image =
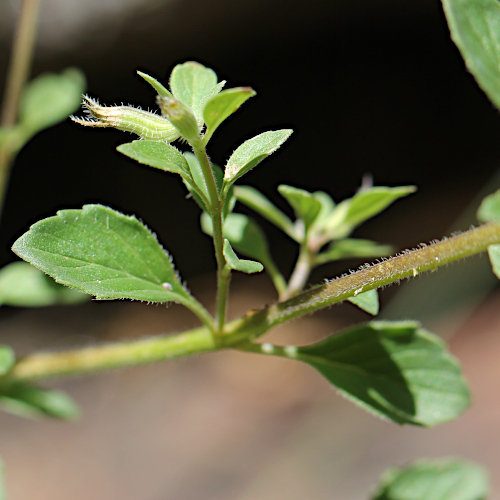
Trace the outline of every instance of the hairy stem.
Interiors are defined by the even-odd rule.
[[[193,150],[202,168],[207,185],[210,198],[210,214],[213,226],[213,237],[217,266],[217,312],[215,333],[219,338],[224,328],[226,313],[227,300],[230,278],[230,273],[224,273],[225,259],[223,253],[224,238],[223,237],[223,225],[222,216],[223,200],[220,200],[215,180],[208,156],[204,147],[200,145],[194,144]]]
[[[248,342],[264,334],[275,326],[345,300],[360,292],[381,287],[418,274],[484,251],[491,245],[500,243],[500,223],[495,222],[486,224],[453,237],[408,252],[313,288],[288,300],[251,313],[228,324],[224,337],[215,339],[210,328],[203,327],[172,336],[165,336],[125,343],[100,346],[63,352],[34,354],[18,361],[8,376],[9,380],[31,380],[78,374],[88,374],[112,368],[130,366],[171,359],[196,353],[243,345],[245,350],[249,350]]]
[[[455,261],[487,250],[488,246],[500,243],[500,222],[491,222],[455,236],[406,252],[377,264],[362,268],[356,272],[342,276],[325,284],[316,286],[290,299],[265,308],[258,312],[228,324],[226,343],[231,345],[239,340],[255,339],[269,331],[273,327],[290,320],[343,301],[357,294],[398,282],[402,279],[417,276],[420,272],[431,271]]]
[[[37,22],[40,0],[24,0],[16,30],[9,67],[7,73],[6,90],[3,98],[0,122],[0,127],[12,127],[16,122],[20,99],[28,78],[33,56]],[[9,149],[8,145],[4,148],[0,148],[0,215],[2,209],[11,166],[15,153]]]
[[[179,334],[168,336],[163,336],[123,343],[118,343],[59,352],[34,354],[18,361],[8,376],[8,380],[23,381],[29,381],[66,376],[95,373],[100,371],[167,360],[196,353],[215,350],[217,347],[209,328],[202,327]]]

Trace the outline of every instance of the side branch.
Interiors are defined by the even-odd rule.
[[[388,285],[416,275],[422,272],[435,270],[439,267],[486,250],[491,245],[500,244],[500,222],[491,222],[457,235],[401,254],[374,265],[366,266],[351,274],[342,276],[324,284],[316,286],[288,300],[268,307],[231,323],[227,329],[228,335],[225,343],[230,345],[238,342],[257,338],[276,326],[290,320],[343,301],[360,293]]]

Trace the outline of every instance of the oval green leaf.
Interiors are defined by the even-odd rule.
[[[452,38],[460,51],[467,67],[474,77],[479,85],[496,107],[500,109],[500,3],[496,0],[442,0],[445,13]]]
[[[168,172],[178,174],[189,179],[191,178],[188,164],[182,153],[172,145],[162,142],[146,140],[136,140],[129,143],[123,144],[117,147],[117,151],[137,161],[142,164],[150,166]]]
[[[217,76],[214,71],[196,62],[191,61],[175,66],[170,77],[170,88],[174,97],[178,99],[191,108],[198,122],[203,121],[203,109],[208,99],[210,99],[221,90],[223,83],[217,85]]]
[[[487,472],[478,464],[454,458],[445,458],[443,459],[422,459],[414,462],[407,467],[390,469],[384,473],[380,480],[377,490],[371,500],[486,500],[489,489],[489,482]]]
[[[80,210],[61,210],[57,215],[38,222],[14,244],[13,251],[22,258],[51,276],[58,282],[93,295],[99,299],[112,299],[125,298],[153,302],[177,301],[186,304],[195,300],[182,285],[167,252],[161,247],[154,234],[133,216],[126,216],[107,207],[99,205],[86,205]]]
[[[207,127],[207,137],[210,137],[220,124],[236,111],[247,100],[257,93],[249,87],[237,87],[231,89],[225,90],[216,95],[209,100],[206,105],[203,112],[204,120]]]
[[[293,131],[289,129],[265,132],[253,138],[246,141],[236,149],[229,159],[225,168],[224,178],[224,182],[226,186],[232,185],[235,181],[257,165],[280,147],[286,141]]]
[[[477,218],[482,222],[500,221],[500,190],[497,190],[496,192],[489,195],[483,199],[481,203],[477,212]]]
[[[380,416],[401,424],[410,424],[422,426],[432,426],[454,420],[470,405],[470,395],[457,360],[446,351],[444,343],[437,337],[421,328],[417,322],[389,322],[375,321],[343,332],[311,346],[301,347],[290,357],[306,362],[317,370],[346,396],[360,406]]]

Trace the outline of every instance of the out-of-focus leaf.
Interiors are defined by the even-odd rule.
[[[240,186],[236,185],[234,188],[234,192],[237,200],[255,211],[274,224],[289,236],[297,242],[300,240],[297,229],[291,220],[259,191],[251,186]]]
[[[487,473],[484,468],[474,463],[454,458],[446,458],[442,459],[424,459],[418,460],[403,468],[392,468],[385,472],[381,478],[375,494],[371,500],[486,500],[489,488],[489,482]]]
[[[16,383],[2,382],[0,385],[0,406],[4,410],[17,415],[30,418],[34,418],[42,416],[47,416],[67,420],[73,420],[79,417],[79,410],[77,406],[69,396],[61,391],[49,390],[21,383]]]
[[[280,193],[288,202],[292,207],[295,213],[297,219],[303,220],[306,230],[307,230],[313,225],[322,208],[321,202],[315,198],[312,194],[304,190],[290,186],[285,185],[281,185],[277,188]]]
[[[30,136],[65,119],[79,107],[81,100],[81,96],[85,88],[85,78],[82,72],[74,68],[69,68],[60,74],[46,73],[39,76],[30,82],[27,86],[22,97],[19,116],[20,124],[25,131]]]
[[[88,300],[88,296],[70,288],[57,284],[48,276],[40,270],[25,262],[13,262],[4,267],[0,271],[0,304],[4,305],[22,307],[37,307],[54,305],[59,304],[74,304]]]
[[[499,110],[500,108],[500,4],[497,0],[442,0],[443,5],[452,39],[459,49],[468,69],[473,75],[479,85]]]
[[[315,262],[316,265],[320,265],[329,262],[349,258],[372,258],[386,256],[390,255],[394,250],[393,246],[378,243],[371,240],[348,238],[333,242],[328,249],[317,255]]]
[[[477,212],[477,217],[481,222],[485,222],[496,221],[500,220],[500,190],[497,190],[496,192],[484,198]]]
[[[15,355],[13,349],[8,346],[4,345],[0,345],[0,376],[5,375],[11,369],[15,362]]]

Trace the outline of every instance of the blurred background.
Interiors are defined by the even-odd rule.
[[[355,193],[364,174],[371,174],[375,185],[418,185],[418,192],[356,231],[356,236],[394,244],[396,249],[411,247],[473,224],[478,192],[493,192],[500,184],[495,175],[500,163],[500,117],[468,73],[452,41],[438,0],[328,0],[247,0],[243,2],[188,0],[43,0],[32,76],[73,66],[82,69],[88,79],[88,94],[108,104],[121,103],[154,107],[154,92],[134,73],[139,68],[164,82],[175,64],[194,59],[214,69],[228,86],[251,85],[259,94],[224,124],[211,142],[212,161],[222,164],[242,141],[266,130],[289,127],[296,131],[286,145],[243,179],[245,183],[257,187],[284,210],[288,208],[275,190],[280,183],[327,191],[338,201]],[[82,406],[85,417],[77,424],[27,421],[0,415],[0,454],[6,463],[9,499],[141,500],[362,499],[386,467],[404,464],[421,456],[460,455],[488,466],[499,488],[500,404],[495,400],[499,387],[498,294],[485,295],[492,285],[485,256],[460,267],[423,277],[382,293],[383,316],[395,318],[409,317],[423,321],[425,326],[452,339],[452,350],[462,361],[477,403],[462,419],[433,430],[407,429],[377,420],[340,398],[312,370],[289,362],[229,352],[54,384],[68,390]],[[0,231],[0,265],[15,260],[9,247],[32,223],[62,208],[80,208],[84,203],[98,202],[143,219],[173,255],[179,272],[206,304],[212,303],[214,265],[210,240],[198,231],[199,209],[188,199],[178,179],[133,163],[115,151],[115,147],[134,138],[116,131],[85,129],[68,121],[37,135],[20,153],[13,170]],[[0,341],[14,345],[20,355],[36,349],[52,349],[182,330],[196,324],[192,317],[176,307],[146,307],[142,304],[93,302],[73,307],[32,310],[0,309]],[[308,342],[369,317],[346,304],[273,332],[276,342]],[[275,300],[265,275],[233,281],[232,316]],[[0,1],[0,92],[4,85],[14,26],[20,7],[19,0]],[[263,222],[283,271],[288,274],[296,256],[296,247]],[[330,277],[361,264],[350,261],[322,268],[315,278]]]

